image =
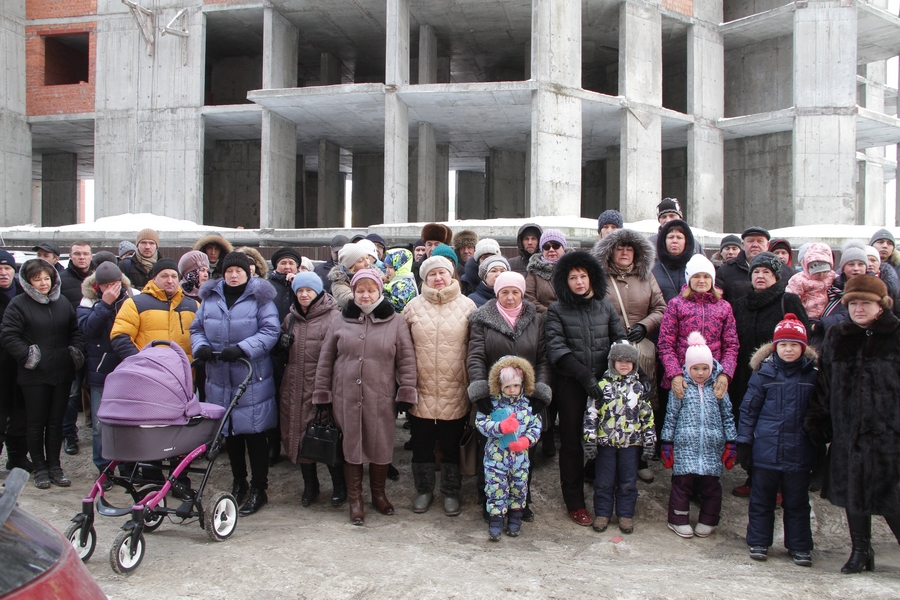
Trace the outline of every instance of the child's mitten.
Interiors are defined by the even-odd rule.
[[[737,457],[736,462],[745,470],[749,471],[752,464],[752,445],[745,443],[737,443]]]
[[[644,462],[648,462],[652,460],[654,456],[654,452],[655,448],[653,445],[643,447],[642,457],[641,457]]]
[[[597,454],[597,445],[596,441],[588,440],[584,440],[583,443],[584,455],[586,460],[592,460],[596,458]]]
[[[520,436],[517,441],[513,442],[509,444],[509,450],[516,452],[521,452],[526,450],[530,447],[530,442],[528,438],[524,436]]]
[[[731,470],[734,466],[737,454],[737,448],[735,443],[730,441],[726,443],[725,449],[722,456],[722,461],[724,465],[727,470]]]
[[[500,422],[500,431],[504,434],[509,434],[517,432],[520,425],[520,423],[516,418],[514,414],[513,414]]]
[[[666,469],[671,469],[674,465],[674,446],[672,442],[665,442],[665,441],[661,443],[660,453],[663,464]]]

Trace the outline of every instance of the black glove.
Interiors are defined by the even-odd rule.
[[[593,376],[590,381],[582,382],[582,384],[588,396],[594,400],[602,400],[602,392],[599,387],[598,382]]]
[[[492,403],[490,398],[483,398],[476,401],[475,403],[478,409],[478,411],[486,415],[490,415],[493,409]]]
[[[752,467],[752,445],[745,443],[737,443],[737,462],[745,471],[749,471]]]
[[[821,326],[821,321],[817,319],[809,319],[809,332],[812,333],[817,331]]]
[[[628,341],[636,344],[643,340],[647,336],[647,331],[646,327],[642,324],[638,323],[633,326],[628,333],[626,337]]]
[[[84,356],[82,352],[77,348],[73,346],[69,346],[68,350],[73,361],[76,370],[81,369],[84,364]]]
[[[413,406],[413,404],[406,402],[398,402],[396,405],[398,412],[403,412],[408,413],[411,409]]]
[[[200,346],[193,354],[194,359],[206,362],[212,362],[214,359],[213,352],[210,346]]]
[[[237,360],[246,356],[243,350],[238,346],[231,346],[226,348],[220,353],[220,357],[223,361],[228,362],[234,362]]]
[[[547,403],[540,399],[536,398],[533,395],[527,398],[534,414],[541,412],[547,405]]]
[[[819,430],[807,430],[807,434],[811,442],[816,446],[820,448],[824,448],[831,441],[831,437],[826,432]]]

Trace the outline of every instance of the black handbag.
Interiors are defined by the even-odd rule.
[[[331,410],[319,408],[314,418],[307,424],[305,434],[300,453],[300,457],[335,467],[340,466],[344,463],[342,445],[343,437],[340,428],[335,424]]]

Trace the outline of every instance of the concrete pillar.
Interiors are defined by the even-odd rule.
[[[328,228],[338,228],[344,226],[344,177],[340,171],[340,147],[335,143],[323,138],[319,140],[317,186],[317,227]]]
[[[416,202],[417,206],[416,215],[419,220],[425,222],[436,221],[436,188],[435,184],[436,170],[436,145],[433,126],[429,123],[419,122],[418,127],[417,160],[417,183]]]
[[[687,111],[695,117],[695,123],[688,134],[687,203],[686,209],[691,225],[713,231],[722,231],[724,212],[724,134],[716,125],[716,121],[724,116],[724,44],[722,36],[718,32],[718,25],[721,21],[721,3],[704,0],[701,4],[712,11],[709,21],[697,21],[688,31],[687,50],[688,54]]]
[[[293,122],[264,108],[262,108],[262,126],[260,176],[260,228],[294,228],[295,219],[297,125]]]
[[[263,57],[263,66],[262,83],[263,89],[269,89],[292,88],[297,86],[297,77],[299,42],[299,29],[271,7],[265,7],[264,12]]]
[[[860,173],[860,207],[864,213],[858,221],[866,225],[881,226],[888,222],[887,217],[886,194],[883,161],[885,157],[885,148],[881,147],[865,148],[866,159]],[[859,104],[871,110],[884,113],[884,86],[886,79],[886,61],[878,61],[865,65],[860,69],[867,82],[861,86],[859,97]]]
[[[531,216],[525,211],[526,187],[528,183],[528,173],[526,169],[526,158],[524,152],[492,148],[486,164],[486,218],[517,218]]]
[[[437,42],[433,27],[426,25],[421,25],[419,31],[418,75],[418,84],[425,84],[436,83],[438,71]]]
[[[408,199],[407,208],[408,212],[407,217],[409,222],[418,222],[422,221],[418,217],[418,202],[417,198],[418,190],[418,149],[417,144],[409,144],[408,149],[407,168],[408,166]]]
[[[619,20],[620,30],[618,84],[619,94],[625,96],[631,106],[622,111],[621,124],[620,173],[620,211],[627,222],[656,218],[656,206],[661,199],[661,124],[659,116],[640,109],[639,104],[662,106],[662,42],[661,19],[658,7],[628,0],[620,5]]]
[[[409,84],[409,0],[387,0],[387,10],[386,27],[387,33],[385,82],[388,87],[385,97],[385,137],[383,165],[383,210],[381,218],[374,223],[407,223],[410,198],[409,181],[409,125],[408,108],[398,95],[396,86]]]
[[[606,161],[600,160],[587,161],[582,171],[582,199],[580,216],[587,218],[597,218],[606,208],[606,199],[605,195],[606,189]]]
[[[409,83],[409,31],[409,0],[387,0],[386,37],[386,64],[385,81],[386,85],[404,85]]]
[[[449,144],[437,144],[435,158],[435,221],[445,221],[449,219],[449,169],[450,165],[449,148]]]
[[[342,83],[342,64],[340,59],[329,53],[322,52],[320,56],[320,85],[338,85]]]
[[[581,191],[582,110],[580,98],[567,94],[567,88],[577,89],[581,88],[581,21],[582,3],[578,0],[532,0],[531,78],[538,82],[538,89],[532,93],[530,155],[530,186],[525,205],[531,205],[526,215],[576,215],[580,213]]]
[[[295,191],[296,189],[295,201],[294,228],[300,228],[315,227],[316,217],[317,217],[315,204],[311,202],[308,194],[309,188],[309,174],[305,168],[305,157],[302,155],[297,155],[295,161]]]
[[[794,105],[797,109],[793,131],[793,177],[794,225],[806,225],[829,223],[853,224],[857,221],[856,180],[856,64],[857,12],[855,4],[841,5],[823,0],[811,0],[804,5],[798,4],[794,13],[793,78]]]
[[[352,210],[351,223],[352,227],[366,227],[385,222],[383,196],[385,172],[385,154],[374,154],[354,153],[352,171],[352,199],[351,204]]]
[[[42,183],[41,226],[48,227],[73,224],[77,222],[76,211],[78,200],[77,155],[73,153],[59,153],[42,155]]]
[[[13,226],[39,221],[31,219],[32,199],[32,140],[30,128],[26,120],[26,62],[25,39],[25,6],[23,2],[1,2],[0,8],[0,56],[4,57],[4,69],[0,74],[0,116],[0,199],[0,226]]]
[[[457,220],[472,219],[486,219],[485,206],[485,174],[480,172],[456,170],[456,216]]]
[[[621,197],[621,180],[620,176],[621,158],[621,146],[611,146],[607,148],[607,155],[605,171],[606,175],[605,184],[605,205],[606,209],[612,209],[621,211],[621,206],[625,203]]]

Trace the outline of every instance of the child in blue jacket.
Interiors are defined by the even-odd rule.
[[[744,469],[753,466],[753,484],[749,504],[749,519],[746,537],[752,559],[766,560],[768,548],[773,543],[774,513],[779,489],[783,497],[784,541],[795,564],[810,568],[813,543],[811,530],[808,492],[812,469],[815,464],[816,451],[803,429],[804,419],[817,376],[815,351],[807,345],[807,330],[794,314],[788,313],[775,329],[772,343],[763,346],[752,356],[751,365],[754,370],[741,406],[738,441],[738,461]]]
[[[489,514],[489,538],[493,541],[499,540],[503,531],[504,517],[508,515],[507,534],[513,537],[519,535],[528,489],[528,477],[530,465],[528,448],[535,444],[541,433],[541,414],[534,414],[527,396],[534,392],[534,370],[528,361],[514,356],[505,356],[492,366],[489,376],[492,410],[490,414],[478,412],[476,418],[476,429],[487,438],[484,455],[485,489],[487,500],[486,508]]]

